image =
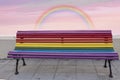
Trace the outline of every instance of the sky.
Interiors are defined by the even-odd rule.
[[[0,35],[16,35],[16,32],[19,30],[112,30],[113,35],[120,35],[120,0],[0,0]],[[40,17],[42,15],[47,11],[53,7],[57,6],[61,6],[59,5],[68,5],[73,6],[81,10],[88,15],[94,25],[94,27],[92,26],[87,26],[87,25],[83,19],[80,17],[83,17],[77,14],[73,11],[65,10],[61,10],[53,13],[46,17],[45,16],[45,20],[41,23],[36,23],[37,21]],[[37,26],[35,25],[37,24]]]

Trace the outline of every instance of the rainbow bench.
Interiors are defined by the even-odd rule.
[[[107,67],[107,61],[109,65],[110,74],[108,75],[111,77],[113,77],[112,73],[111,64],[111,60],[118,60],[118,53],[114,52],[112,40],[112,34],[110,30],[72,30],[68,31],[64,30],[62,31],[19,31],[17,32],[16,41],[16,46],[14,51],[10,51],[8,54],[8,58],[15,58],[16,60],[16,69],[15,74],[18,74],[18,63],[21,58],[23,61],[23,65],[26,65],[24,59],[25,58],[61,58],[83,59],[98,59],[105,60],[104,68],[105,67]]]

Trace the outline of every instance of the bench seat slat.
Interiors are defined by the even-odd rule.
[[[24,56],[26,55],[22,56],[18,56],[12,55],[14,56],[10,55],[9,54],[8,58],[24,58],[22,57],[27,58],[43,58],[47,59],[45,58],[51,59],[49,58],[54,59],[59,59],[57,58],[64,59],[97,59],[95,60],[100,59],[104,60],[102,59],[106,60],[105,59],[118,60],[118,57],[87,57],[75,56],[77,57],[71,56]]]
[[[45,56],[49,56],[47,55],[52,56],[52,55],[55,56],[86,56],[95,57],[93,56],[98,57],[96,56],[100,57],[98,56],[106,57],[104,56],[108,57],[113,56],[113,57],[117,57],[119,55],[117,53],[113,52],[101,52],[103,53],[99,52],[29,52],[31,51],[26,52],[22,51],[17,52],[11,51],[13,52],[9,52],[8,55],[34,55],[38,56],[36,55],[40,56],[38,55],[43,56],[41,55]]]

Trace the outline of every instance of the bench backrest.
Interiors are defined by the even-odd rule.
[[[75,30],[69,30],[71,31],[64,30],[66,31],[19,31],[17,32],[16,47],[15,49],[34,49],[32,48],[37,49],[41,49],[45,48],[49,49],[53,48],[51,49],[72,49],[70,48],[75,49],[79,49],[84,48],[89,49],[87,48],[92,49],[90,48],[95,49],[111,49],[111,51],[113,51],[112,38],[112,34],[110,30],[77,30],[73,31]]]
[[[91,30],[93,31],[89,30],[81,30],[75,31],[71,30],[73,31],[18,31],[17,33],[17,37],[16,42],[19,43],[112,43],[112,35],[110,30]]]

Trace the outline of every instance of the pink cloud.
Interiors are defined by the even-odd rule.
[[[112,8],[116,7],[120,7],[120,0],[113,0],[111,1],[99,3],[95,3],[87,6],[81,7],[83,10],[88,10],[93,11],[98,9],[102,7],[105,7],[103,8],[107,7]]]

